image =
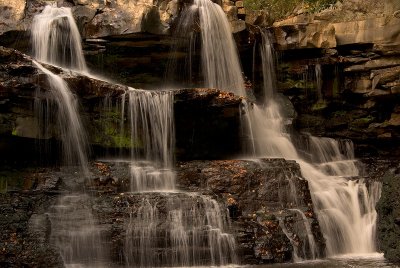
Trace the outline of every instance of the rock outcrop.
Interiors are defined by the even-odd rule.
[[[44,266],[61,267],[60,254],[56,249],[54,235],[63,230],[52,230],[57,227],[49,221],[49,217],[56,217],[54,206],[65,196],[71,196],[70,192],[74,192],[75,198],[84,187],[88,194],[79,205],[80,209],[85,206],[94,217],[93,224],[102,230],[99,242],[107,250],[104,254],[109,263],[123,265],[128,259],[129,251],[126,238],[129,228],[134,228],[130,222],[137,217],[141,207],[148,202],[157,212],[153,219],[157,225],[157,253],[166,254],[172,249],[163,246],[168,238],[165,234],[171,230],[166,230],[171,223],[169,219],[171,210],[189,208],[181,216],[193,215],[189,211],[192,205],[201,214],[202,202],[213,199],[218,201],[222,210],[228,209],[231,224],[226,225],[227,231],[236,237],[239,262],[243,264],[253,264],[292,261],[293,247],[298,247],[298,257],[310,256],[310,252],[307,248],[308,239],[304,224],[309,224],[312,228],[312,233],[317,244],[319,256],[323,257],[324,243],[312,206],[307,182],[301,178],[298,163],[281,159],[263,159],[256,161],[243,160],[179,162],[177,166],[177,185],[181,191],[173,193],[129,193],[131,177],[129,162],[96,162],[91,166],[89,179],[85,181],[70,168],[29,170],[21,167],[18,174],[12,173],[13,178],[5,176],[10,184],[1,191],[8,192],[0,196],[1,210],[0,223],[2,227],[0,263],[6,266]],[[12,182],[20,182],[11,189]],[[282,229],[284,225],[289,239]],[[203,259],[205,264],[211,260]],[[299,214],[304,213],[306,220]],[[192,224],[194,219],[188,219]]]
[[[312,202],[307,182],[301,176],[299,165],[293,161],[289,161],[281,159],[263,159],[254,161],[236,160],[204,161],[177,162],[177,186],[182,189],[188,189],[192,191],[205,191],[222,199],[229,210],[232,219],[232,223],[237,233],[237,238],[240,254],[245,263],[253,263],[286,262],[293,258],[290,252],[294,251],[301,258],[310,258],[312,254],[306,232],[303,228],[307,224],[311,225],[312,235],[316,244],[315,256],[324,257],[325,243],[316,216],[313,211]],[[286,236],[282,224],[288,229],[289,237]],[[301,213],[305,214],[308,222],[304,222]]]
[[[182,89],[174,91],[175,102],[174,107],[176,130],[176,156],[182,159],[221,158],[238,154],[241,150],[240,133],[240,121],[241,99],[233,94],[214,89]],[[3,154],[5,161],[12,159],[15,151],[10,144],[13,140],[23,142],[18,138],[29,138],[34,144],[36,140],[59,140],[56,119],[48,121],[46,136],[39,131],[44,127],[42,118],[51,118],[52,110],[47,110],[47,114],[40,114],[40,108],[52,102],[51,89],[47,79],[47,75],[40,71],[32,62],[30,57],[14,50],[0,47],[0,94],[1,98],[0,107],[0,134],[3,138],[0,150],[5,150]],[[130,124],[122,124],[127,118],[122,119],[121,95],[127,91],[128,87],[103,81],[86,75],[44,64],[45,67],[65,80],[73,93],[77,96],[80,103],[80,114],[85,126],[90,144],[102,151],[107,148],[112,152],[112,148],[127,148],[131,146],[130,141],[129,131],[123,131],[127,136],[121,136],[121,127],[128,128]]]
[[[318,136],[326,136],[352,139],[355,143],[358,155],[398,153],[390,148],[398,146],[400,136],[398,123],[399,113],[399,79],[400,31],[398,25],[400,21],[397,14],[400,7],[398,1],[355,1],[342,1],[314,15],[305,10],[284,20],[276,22],[270,28],[276,48],[281,56],[277,67],[278,81],[278,90],[288,96],[294,105],[298,116],[294,121],[294,128],[298,131],[311,133]]]

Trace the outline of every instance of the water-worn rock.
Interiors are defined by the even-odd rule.
[[[378,233],[379,247],[384,253],[386,258],[391,261],[400,262],[400,246],[399,242],[400,236],[400,228],[398,220],[400,216],[400,203],[399,199],[400,179],[399,167],[390,169],[384,174],[382,179],[383,183],[382,194],[377,207],[379,217],[378,220]]]
[[[176,130],[176,156],[183,159],[204,158],[222,158],[227,156],[237,154],[241,151],[240,134],[240,121],[241,99],[233,94],[214,89],[182,89],[174,91],[175,102],[174,107]],[[59,140],[59,134],[57,123],[57,119],[48,121],[46,127],[42,123],[39,106],[46,106],[47,101],[52,99],[52,89],[48,82],[46,74],[36,68],[30,57],[14,50],[0,47],[0,95],[3,100],[0,104],[2,112],[0,119],[1,130],[4,140],[8,137],[22,137],[48,140],[52,138]],[[83,120],[90,144],[104,148],[131,147],[129,131],[125,131],[125,136],[121,136],[122,117],[121,104],[121,95],[128,90],[127,86],[113,84],[75,72],[44,64],[45,67],[65,80],[82,105],[80,113]],[[41,115],[48,118],[52,110],[48,110],[47,114]],[[43,126],[47,130],[42,133]],[[129,113],[125,113],[126,118]]]
[[[307,240],[303,219],[299,213],[290,209],[298,209],[306,215],[316,241],[320,257],[323,256],[324,242],[312,208],[310,195],[306,181],[300,177],[299,166],[293,161],[286,161],[282,159],[264,159],[256,161],[243,160],[178,162],[177,183],[181,191],[168,193],[128,193],[131,178],[129,162],[95,162],[90,168],[90,173],[85,179],[73,168],[20,169],[19,174],[13,173],[6,176],[10,186],[16,178],[25,182],[18,188],[6,188],[0,196],[0,225],[2,229],[0,263],[6,267],[37,266],[63,267],[63,263],[56,247],[54,236],[62,232],[50,219],[56,220],[55,207],[65,196],[78,197],[85,188],[85,196],[79,204],[79,209],[72,207],[67,212],[80,212],[83,207],[87,208],[86,214],[93,214],[93,224],[101,230],[99,242],[104,248],[104,256],[108,263],[123,265],[134,258],[129,252],[135,252],[135,244],[127,244],[126,234],[140,235],[141,230],[132,224],[150,224],[150,219],[157,226],[153,234],[154,241],[147,245],[157,246],[157,252],[163,256],[170,256],[171,244],[169,232],[173,232],[171,219],[176,211],[182,211],[181,219],[184,224],[201,224],[206,217],[206,209],[216,209],[214,199],[219,203],[222,220],[226,223],[224,231],[234,235],[237,241],[238,261],[243,264],[286,262],[291,260],[293,248],[287,237],[282,231],[280,224],[284,224],[295,242],[301,248]],[[194,250],[204,257],[199,261],[205,265],[211,262],[207,247],[192,248],[191,241],[188,250]],[[200,237],[207,244],[207,229],[197,226]],[[298,252],[300,256],[309,256],[309,250]],[[224,211],[229,211],[230,225],[227,221]],[[165,263],[173,262],[172,258],[165,257]],[[149,213],[139,214],[143,208]],[[79,215],[70,215],[80,220]],[[147,221],[141,223],[140,218]],[[145,249],[153,252],[152,248]]]
[[[177,162],[177,184],[179,188],[195,191],[208,191],[222,199],[228,208],[237,232],[240,253],[247,263],[261,263],[289,261],[292,257],[291,252],[293,247],[283,232],[280,224],[284,223],[292,234],[290,238],[299,243],[299,248],[308,243],[304,229],[296,231],[295,226],[305,226],[301,215],[290,209],[298,209],[305,214],[312,227],[312,231],[316,242],[319,256],[323,256],[325,247],[324,240],[314,213],[307,181],[301,178],[299,166],[296,162],[280,159],[262,159],[256,161],[242,160],[199,161]],[[310,252],[306,245],[306,251],[297,253],[302,257],[310,256]]]

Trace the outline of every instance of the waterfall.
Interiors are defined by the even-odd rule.
[[[201,30],[202,60],[202,69],[205,80],[206,87],[223,89],[234,93],[240,96],[246,96],[245,92],[244,81],[238,56],[237,48],[232,35],[230,25],[224,12],[219,5],[209,0],[194,0],[194,4],[195,8],[191,8],[199,13],[199,21]]]
[[[41,71],[47,75],[48,82],[52,90],[51,92],[52,98],[57,103],[57,121],[63,146],[63,152],[66,164],[69,165],[78,164],[86,174],[88,172],[87,165],[87,159],[86,155],[87,151],[87,145],[84,130],[79,116],[77,110],[77,102],[65,81],[60,77],[54,74],[35,61],[33,62]]]
[[[56,245],[60,250],[65,266],[79,266],[94,265],[100,268],[108,257],[102,246],[101,233],[92,213],[90,196],[80,193],[73,194],[64,195],[59,198],[58,204],[50,208],[49,216],[51,223],[51,233],[50,242]],[[58,8],[50,6],[46,6],[42,13],[34,17],[31,31],[32,35],[33,53],[36,60],[81,71],[86,71],[86,65],[82,52],[80,36],[69,8]],[[51,96],[45,100],[56,103],[58,131],[63,145],[66,165],[78,165],[84,172],[85,176],[89,174],[87,158],[87,144],[85,132],[78,111],[77,100],[64,80],[59,76],[50,71],[37,61],[33,61],[34,65],[46,75],[51,91],[45,93]],[[45,119],[51,118],[52,109],[46,109]],[[37,114],[40,119],[42,111],[38,108]],[[45,128],[50,127],[45,120]],[[38,103],[37,108],[42,107]],[[49,132],[46,128],[45,133]]]
[[[42,12],[34,17],[31,29],[32,34],[33,54],[37,60],[51,64],[73,68],[83,71],[86,70],[86,66],[81,47],[81,39],[70,9],[68,8],[59,8],[51,6],[46,6]],[[46,74],[51,88],[51,99],[56,102],[58,115],[57,121],[59,128],[59,135],[63,144],[63,152],[65,156],[66,164],[79,164],[87,174],[87,145],[85,133],[80,118],[78,114],[77,101],[65,81],[60,77],[43,67],[39,62],[32,61],[42,72]],[[46,112],[51,113],[51,109]],[[40,114],[38,110],[38,118]]]
[[[127,267],[157,267],[161,266],[176,267],[181,267],[207,265],[223,265],[237,262],[235,254],[235,242],[233,236],[225,232],[228,217],[228,213],[221,208],[217,202],[209,197],[193,193],[166,193],[162,195],[151,193],[138,197],[140,200],[137,208],[133,207],[127,229],[125,249],[125,256]]]
[[[173,163],[173,156],[172,152],[174,145],[174,139],[173,104],[174,100],[172,91],[147,91],[130,88],[128,92],[129,102],[129,113],[131,133],[132,158],[136,158],[141,155],[137,148],[142,147],[144,152],[143,158],[157,163],[162,167],[171,167]]]
[[[34,17],[31,30],[32,35],[33,55],[39,61],[84,72],[88,71],[86,65],[83,55],[81,43],[81,38],[70,8],[63,7],[59,8],[47,5],[42,12]]]
[[[96,225],[90,204],[90,197],[87,195],[67,195],[60,198],[57,204],[51,207],[48,214],[51,222],[52,230],[50,238],[50,242],[56,244],[60,250],[65,264],[68,266],[77,267],[84,265],[96,265],[96,267],[102,267],[102,263],[107,259],[107,255],[102,246],[101,233],[101,229]]]
[[[131,177],[130,186],[131,196],[136,197],[139,203],[129,205],[130,219],[126,226],[126,232],[124,250],[125,262],[127,266],[142,267],[210,265],[228,264],[236,261],[234,237],[225,232],[227,224],[227,215],[214,199],[195,193],[178,193],[175,189],[175,173],[173,169],[173,151],[175,135],[173,117],[173,93],[169,91],[147,91],[130,88],[126,94],[128,101],[127,112],[130,124],[132,151],[130,169]],[[125,114],[125,105],[121,104],[121,114]],[[125,94],[120,101],[125,102]]]
[[[302,174],[308,181],[314,205],[326,242],[328,255],[332,256],[340,254],[368,254],[376,251],[375,238],[376,220],[377,216],[375,206],[379,198],[380,184],[374,183],[368,188],[366,183],[360,178],[356,163],[351,142],[346,140],[341,147],[335,139],[325,138],[309,137],[309,148],[310,162],[301,159],[289,136],[284,130],[284,119],[281,115],[278,103],[273,98],[265,100],[263,106],[255,105],[249,116],[253,130],[254,141],[258,156],[279,157],[296,160],[300,165]],[[264,79],[273,79],[276,75],[267,73],[276,71],[270,67],[274,64],[270,44],[264,44],[269,40],[263,32],[263,42],[261,52],[263,56],[263,72]],[[264,82],[264,96],[274,96],[274,81]]]

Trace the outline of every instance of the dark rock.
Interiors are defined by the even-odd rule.
[[[237,235],[241,257],[249,263],[285,262],[291,260],[292,246],[280,227],[280,221],[294,221],[296,224],[285,224],[292,232],[297,233],[299,244],[307,243],[304,231],[296,232],[294,226],[298,224],[302,226],[304,220],[291,209],[297,208],[305,214],[313,227],[313,234],[318,245],[318,256],[324,256],[324,240],[312,207],[312,203],[307,181],[301,178],[299,167],[297,163],[280,159],[262,159],[257,161],[235,160],[205,161],[177,162],[177,184],[179,188],[195,191],[207,190],[221,198],[230,210]],[[302,253],[304,258],[311,253],[307,251]],[[297,191],[292,192],[293,188]]]
[[[176,155],[181,159],[206,158],[221,158],[241,152],[240,131],[240,119],[241,99],[233,94],[214,89],[182,89],[174,91],[175,100],[174,109],[176,129]],[[39,115],[35,112],[34,107],[41,103],[46,107],[47,100],[51,99],[51,89],[46,76],[32,64],[32,58],[17,51],[0,47],[0,60],[3,64],[0,68],[0,96],[7,100],[0,106],[2,110],[1,121],[3,137],[22,137],[48,140],[52,138],[58,140],[57,123],[50,121],[45,134],[40,133],[44,126],[40,124]],[[122,121],[120,108],[121,96],[129,87],[110,83],[78,73],[61,69],[44,63],[43,66],[64,79],[83,105],[81,113],[88,135],[90,144],[105,148],[127,148],[131,146],[129,135],[119,136]],[[111,107],[104,107],[105,98],[110,103]]]
[[[382,179],[383,183],[382,190],[382,194],[377,206],[378,216],[378,230],[377,230],[380,249],[384,252],[385,257],[390,261],[396,262],[400,262],[400,245],[398,242],[400,238],[400,228],[399,224],[400,210],[400,203],[399,199],[400,191],[400,175],[396,173],[396,169],[391,169],[386,171]]]

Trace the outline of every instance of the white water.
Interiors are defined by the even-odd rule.
[[[173,91],[147,91],[130,88],[127,93],[129,98],[129,113],[131,132],[132,158],[136,159],[142,155],[139,149],[143,149],[143,159],[154,161],[162,167],[171,167],[173,163],[173,150],[175,134],[174,132],[173,107]]]
[[[224,232],[227,225],[227,212],[223,212],[217,202],[209,197],[193,193],[180,193],[174,194],[170,193],[162,195],[156,194],[143,195],[142,202],[138,208],[132,210],[131,218],[127,228],[125,250],[126,264],[130,267],[153,267],[164,266],[181,267],[203,265],[223,265],[229,263],[236,262],[235,252],[235,242],[233,236]]]
[[[32,35],[33,55],[39,61],[64,67],[84,72],[88,71],[87,69],[81,46],[81,38],[70,8],[63,7],[59,8],[47,5],[41,13],[35,16],[32,23],[31,31]]]
[[[59,134],[61,138],[63,146],[63,152],[66,164],[69,165],[74,165],[78,164],[86,174],[88,172],[87,165],[87,146],[85,134],[80,118],[77,111],[77,101],[73,95],[65,81],[60,77],[54,74],[35,61],[33,62],[41,71],[47,75],[48,82],[52,90],[51,92],[52,98],[57,104],[57,120],[59,128]]]
[[[175,144],[175,139],[173,107],[174,100],[172,91],[147,91],[130,88],[127,92],[128,102],[127,113],[129,118],[131,138],[131,174],[130,191],[135,192],[158,191],[172,191],[175,187],[175,174],[173,170],[173,148]],[[123,116],[125,113],[125,94],[122,99],[121,112]],[[123,125],[120,130],[124,130]]]
[[[107,259],[107,255],[102,246],[101,234],[101,230],[95,221],[90,204],[90,196],[81,195],[67,195],[60,198],[58,204],[51,207],[48,215],[51,222],[52,230],[50,242],[56,244],[60,250],[64,263],[67,267],[82,267],[86,265],[91,265],[96,264],[96,267],[102,267],[102,265]]]
[[[355,162],[352,147],[350,142],[340,148],[338,143],[334,139],[310,137],[310,146],[311,164],[300,158],[289,136],[284,129],[284,120],[279,110],[279,105],[272,99],[266,99],[263,106],[255,106],[250,112],[250,118],[257,156],[280,157],[296,160],[300,165],[302,174],[308,181],[314,205],[326,242],[328,256],[343,254],[370,254],[376,251],[375,239],[376,219],[377,215],[375,205],[379,198],[380,187],[378,183],[370,185],[369,189],[361,179],[351,180],[347,177],[353,177],[359,175]],[[264,83],[265,96],[274,96],[274,90],[271,83]],[[272,46],[263,44],[262,53],[266,53],[265,60],[274,61],[268,56],[274,53],[266,51]],[[269,72],[276,71],[267,66],[262,69]],[[264,74],[264,80],[275,75]],[[269,39],[263,38],[264,43]]]
[[[206,87],[221,89],[232,92],[240,96],[245,96],[244,80],[242,74],[236,46],[232,34],[230,25],[224,12],[220,6],[209,0],[194,0],[194,5],[197,9],[199,13],[201,33],[202,57],[202,68]]]
[[[211,198],[193,193],[174,193],[175,187],[175,173],[173,169],[174,124],[173,119],[173,93],[169,91],[144,91],[130,88],[127,93],[128,101],[128,115],[130,124],[132,151],[132,161],[130,167],[131,176],[130,191],[141,197],[141,204],[132,208],[129,222],[126,228],[126,234],[124,250],[126,266],[139,267],[172,266],[217,265],[236,262],[235,251],[235,242],[233,236],[224,232],[227,214],[223,213],[217,202]],[[121,105],[121,109],[125,109],[125,105]],[[121,100],[125,102],[125,95]]]

